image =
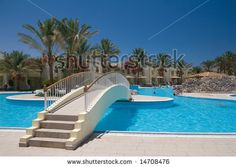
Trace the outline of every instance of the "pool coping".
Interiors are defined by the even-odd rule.
[[[151,96],[141,95],[132,95],[132,96],[134,100],[133,100],[129,102],[136,103],[152,103],[163,102],[167,102],[174,101],[174,98],[166,97]],[[18,97],[22,95],[14,95],[10,96],[12,95],[8,96],[7,95],[6,99],[16,101],[44,101],[44,97],[37,97],[31,96],[33,97],[28,97],[26,96],[24,100],[24,94],[22,97]],[[29,95],[35,95],[33,94],[26,94]],[[148,100],[146,99],[147,97],[148,99]]]
[[[32,91],[0,91],[0,94],[13,94],[24,93],[22,94],[27,93],[32,93]]]
[[[178,97],[195,98],[204,99],[208,100],[206,99],[211,100],[219,100],[232,101],[236,101],[236,98],[235,98],[229,95],[232,95],[230,94],[222,94],[225,95],[225,99],[224,97],[220,97],[214,96],[216,97],[208,96],[203,94],[202,96],[198,96],[197,94],[195,95],[191,95],[185,94],[181,95],[182,94],[175,96]]]
[[[35,99],[37,98],[33,99],[27,99],[15,98],[14,96],[18,96],[19,95],[13,95],[13,96],[9,96],[5,98],[8,100],[17,101],[44,101],[44,98],[39,98]]]
[[[198,132],[194,133],[190,132],[150,132],[132,131],[111,131],[107,130],[109,131],[95,131],[92,133],[97,134],[103,134],[114,135],[118,135],[127,136],[125,135],[132,136],[167,136],[190,137],[197,137],[197,136],[201,137],[205,136],[205,137],[209,136],[214,137],[236,137],[236,132],[230,133],[219,133],[205,132],[207,133],[202,132]],[[24,131],[28,128],[6,127],[0,127],[0,134],[1,132],[2,131]]]
[[[94,133],[101,133],[118,134],[126,134],[133,135],[131,134],[136,135],[166,135],[171,136],[169,135],[176,136],[236,136],[236,132],[230,133],[221,133],[205,132],[207,133],[201,132],[195,132],[197,133],[189,132],[150,132],[134,131],[94,131]]]
[[[236,98],[230,95],[235,95],[231,93],[223,94],[219,94],[221,95],[225,95],[225,99],[224,97],[218,97],[217,98],[217,94],[211,93],[212,94],[216,95],[216,96],[210,96],[206,94],[202,93],[200,93],[202,95],[199,95],[199,93],[194,94],[189,94],[189,95],[185,93],[186,94],[175,96],[178,97],[184,97],[193,98],[210,99],[223,100],[236,101]],[[22,101],[44,101],[44,99],[43,97],[31,98],[26,99],[20,98],[14,98],[14,94],[13,96],[9,96],[5,98],[9,100]],[[25,93],[33,93],[29,91],[18,92],[20,91],[15,91],[13,92],[0,92],[0,94],[11,94],[18,93],[16,94]],[[157,100],[149,101],[143,100],[145,101],[141,101],[137,100],[139,101],[132,101],[135,102],[141,102],[139,103],[146,102],[160,102],[163,100]],[[172,101],[175,99],[173,98],[168,97],[164,97],[162,98],[168,98],[165,100],[162,101]],[[151,88],[153,88],[152,86]],[[143,96],[145,96],[144,94]]]

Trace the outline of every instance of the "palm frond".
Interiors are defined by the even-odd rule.
[[[20,36],[20,41],[31,46],[31,47],[40,51],[40,52],[44,52],[44,50],[40,44],[34,39],[30,36],[23,33],[18,33],[19,38]]]
[[[28,30],[32,33],[37,37],[42,40],[42,36],[38,30],[31,25],[29,24],[24,24],[23,27],[24,28]]]

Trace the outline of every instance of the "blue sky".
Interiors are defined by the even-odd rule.
[[[94,44],[103,38],[109,38],[120,48],[123,54],[129,54],[133,48],[142,47],[150,54],[162,52],[171,53],[173,49],[178,49],[179,53],[187,54],[185,60],[197,66],[201,61],[208,59],[212,59],[228,50],[236,51],[236,16],[235,12],[236,0],[211,0],[207,1],[203,0],[31,0],[36,4],[57,18],[78,18],[82,23],[86,23],[92,26],[94,30],[98,30],[99,34],[89,40]],[[17,32],[25,32],[21,25],[27,23],[35,25],[38,19],[42,20],[50,17],[50,16],[34,6],[26,0],[0,0],[0,51],[20,50],[35,56],[40,56],[40,54],[19,41]],[[188,15],[185,15],[204,2],[206,3]],[[162,32],[150,40],[149,37],[165,29]],[[171,25],[169,28],[163,29],[169,25]]]

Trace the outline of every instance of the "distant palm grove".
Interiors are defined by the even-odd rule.
[[[20,41],[39,52],[42,57],[36,58],[19,51],[14,50],[10,53],[2,52],[0,58],[0,73],[7,73],[10,77],[8,85],[12,86],[14,90],[22,90],[19,83],[23,80],[29,85],[32,85],[31,81],[24,77],[26,74],[30,74],[37,70],[40,74],[40,80],[33,82],[39,82],[41,87],[45,84],[49,85],[66,76],[83,71],[90,70],[85,68],[75,68],[77,61],[79,61],[86,64],[94,56],[100,57],[101,63],[101,72],[105,73],[114,70],[134,75],[134,76],[139,77],[142,72],[141,59],[148,56],[148,55],[143,48],[133,48],[130,55],[136,57],[137,67],[131,70],[128,68],[129,60],[123,68],[120,67],[112,68],[106,64],[111,56],[116,56],[120,54],[120,50],[112,41],[107,38],[103,38],[98,44],[94,45],[89,43],[89,39],[96,35],[98,31],[93,31],[91,26],[86,24],[81,24],[78,19],[69,19],[65,18],[61,20],[52,18],[42,21],[38,21],[36,25],[24,24],[23,27],[26,31],[25,33],[18,33]],[[201,66],[193,67],[183,60],[176,67],[178,70],[178,74],[182,74],[185,67],[189,68],[191,73],[198,73],[204,71],[213,71],[223,73],[230,75],[236,75],[236,54],[232,52],[228,51],[214,60],[209,60],[202,62]],[[165,68],[167,68],[164,64],[169,61],[171,61],[171,57],[168,54],[160,53],[155,55],[159,64],[157,66],[151,62],[146,63],[150,66],[157,69],[160,76],[164,75]],[[5,83],[0,82],[0,86],[4,87]],[[58,66],[57,62],[62,62]],[[95,71],[99,71],[96,66]],[[60,73],[61,75],[54,75]]]
[[[202,71],[216,71],[220,73],[224,73],[230,75],[235,75],[236,77],[236,54],[230,51],[228,51],[223,54],[224,55],[219,56],[213,60],[208,60],[204,61],[201,63],[201,67],[194,67],[193,70],[194,72],[198,73]]]

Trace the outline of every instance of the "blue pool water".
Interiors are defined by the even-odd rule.
[[[21,128],[30,127],[32,124],[32,120],[36,118],[38,112],[43,110],[43,102],[35,101],[19,101],[7,100],[6,97],[9,96],[16,95],[14,94],[0,94],[0,127],[16,127]]]
[[[135,105],[131,105],[128,103],[123,102],[116,103],[109,108],[104,116],[97,126],[95,130],[102,131],[106,130],[121,131],[133,131],[156,132],[236,132],[236,101],[219,100],[205,99],[196,98],[180,97],[174,97],[174,102],[172,106],[166,107],[157,107],[154,105],[147,104]],[[172,89],[168,88],[143,88],[139,89],[135,89],[141,94],[145,95],[162,96],[173,97]]]
[[[157,88],[156,87],[152,88],[140,88],[136,91],[138,91],[138,94],[152,96],[168,97],[174,98],[172,97],[174,97],[173,93],[174,93],[173,89],[169,87],[170,88],[165,87],[161,88]]]
[[[170,105],[159,103],[140,103],[118,102],[115,103],[108,109],[96,128],[97,131],[113,130],[114,131],[130,131],[153,132],[231,132],[236,132],[236,101],[235,101],[204,99],[183,97],[177,97],[173,96],[173,91],[169,88],[137,88],[138,93],[145,95],[172,97],[174,98],[174,102]],[[33,119],[37,118],[37,112],[43,110],[43,102],[25,101],[17,101],[7,100],[5,97],[15,95],[13,94],[0,94],[0,127],[30,127]]]

